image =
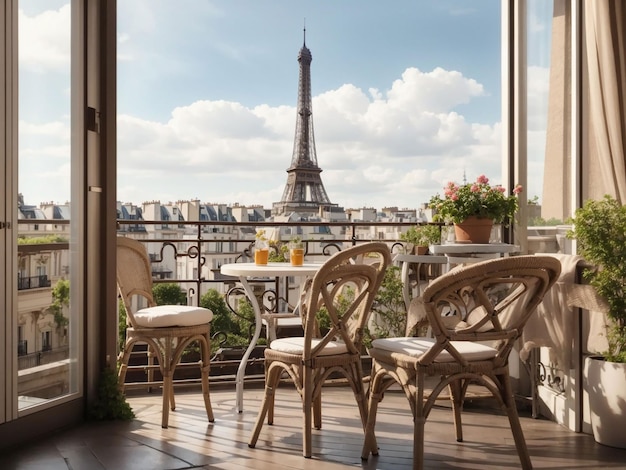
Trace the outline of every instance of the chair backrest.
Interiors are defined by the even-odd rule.
[[[521,336],[524,326],[546,293],[559,277],[561,266],[559,260],[549,256],[526,255],[503,258],[485,261],[462,268],[458,268],[434,280],[424,291],[423,300],[428,320],[438,345],[422,359],[423,363],[434,360],[441,351],[445,349],[460,362],[465,361],[449,341],[472,341],[491,342],[498,350],[498,357],[505,363],[517,339]]]
[[[137,296],[145,298],[147,302],[147,306],[150,307],[155,305],[152,292],[152,275],[150,262],[148,254],[143,244],[137,240],[126,237],[118,236],[117,239],[116,271],[118,290],[123,300],[127,315],[127,322],[131,327],[136,327],[132,307],[132,297]]]
[[[302,316],[305,340],[304,359],[307,360],[318,355],[327,344],[333,341],[338,341],[344,344],[351,354],[360,354],[364,331],[371,313],[371,308],[387,269],[391,262],[390,250],[385,243],[372,242],[358,245],[336,253],[327,260],[313,278],[305,286],[302,303]],[[327,316],[329,330],[313,348],[311,345],[312,339],[319,336],[318,319],[319,314]]]

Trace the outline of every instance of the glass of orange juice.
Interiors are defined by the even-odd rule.
[[[262,241],[257,241],[255,244],[254,256],[255,264],[258,265],[267,265],[269,256],[269,247],[267,243]]]
[[[290,261],[292,266],[303,266],[305,248],[304,250],[303,243],[299,237],[295,237],[289,244],[289,253]]]
[[[292,266],[301,266],[303,265],[304,257],[304,248],[290,248],[290,261]]]

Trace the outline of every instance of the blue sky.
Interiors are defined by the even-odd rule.
[[[179,0],[175,2],[159,0],[145,1],[131,0],[119,3],[119,33],[129,41],[121,44],[120,53],[132,55],[132,60],[120,62],[120,112],[143,110],[166,119],[174,106],[200,99],[235,101],[249,107],[264,104],[273,106],[291,105],[295,102],[298,73],[297,54],[303,42],[303,25],[307,25],[307,44],[313,55],[312,93],[316,95],[348,83],[365,90],[373,87],[384,91],[409,65],[427,71],[437,67],[453,70],[461,70],[485,84],[499,101],[499,0],[478,0],[476,6],[489,5],[493,8],[467,8],[467,1],[394,1],[392,7],[373,1],[354,0],[305,2],[236,0],[210,3],[196,0]],[[173,80],[177,85],[176,93],[156,100],[150,93],[155,87],[170,86]],[[499,117],[498,105],[483,107],[475,112],[493,120]],[[144,73],[140,75],[133,73],[139,66]]]
[[[196,198],[208,202],[270,205],[281,198],[291,158],[295,125],[298,77],[297,56],[303,42],[303,27],[306,21],[306,43],[312,54],[313,116],[318,162],[330,201],[345,207],[417,207],[451,180],[473,179],[483,173],[499,183],[501,167],[500,92],[500,0],[397,0],[388,3],[375,0],[320,0],[312,3],[289,0],[122,0],[118,2],[118,200],[138,204],[148,200],[173,201]],[[68,162],[69,158],[69,15],[68,0],[21,0],[21,79],[20,190],[28,203],[69,200]],[[49,186],[50,177],[62,183]]]

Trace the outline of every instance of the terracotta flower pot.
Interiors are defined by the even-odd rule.
[[[486,218],[479,218],[475,216],[470,216],[462,222],[454,224],[456,242],[461,243],[474,243],[485,244],[489,243],[491,232],[493,225],[493,220]]]

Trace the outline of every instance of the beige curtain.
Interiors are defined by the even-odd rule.
[[[586,0],[584,4],[586,58],[587,62],[586,105],[588,120],[588,150],[583,158],[583,199],[592,198],[597,199],[608,193],[626,204],[626,55],[625,51],[626,31],[626,3],[622,0]]]

